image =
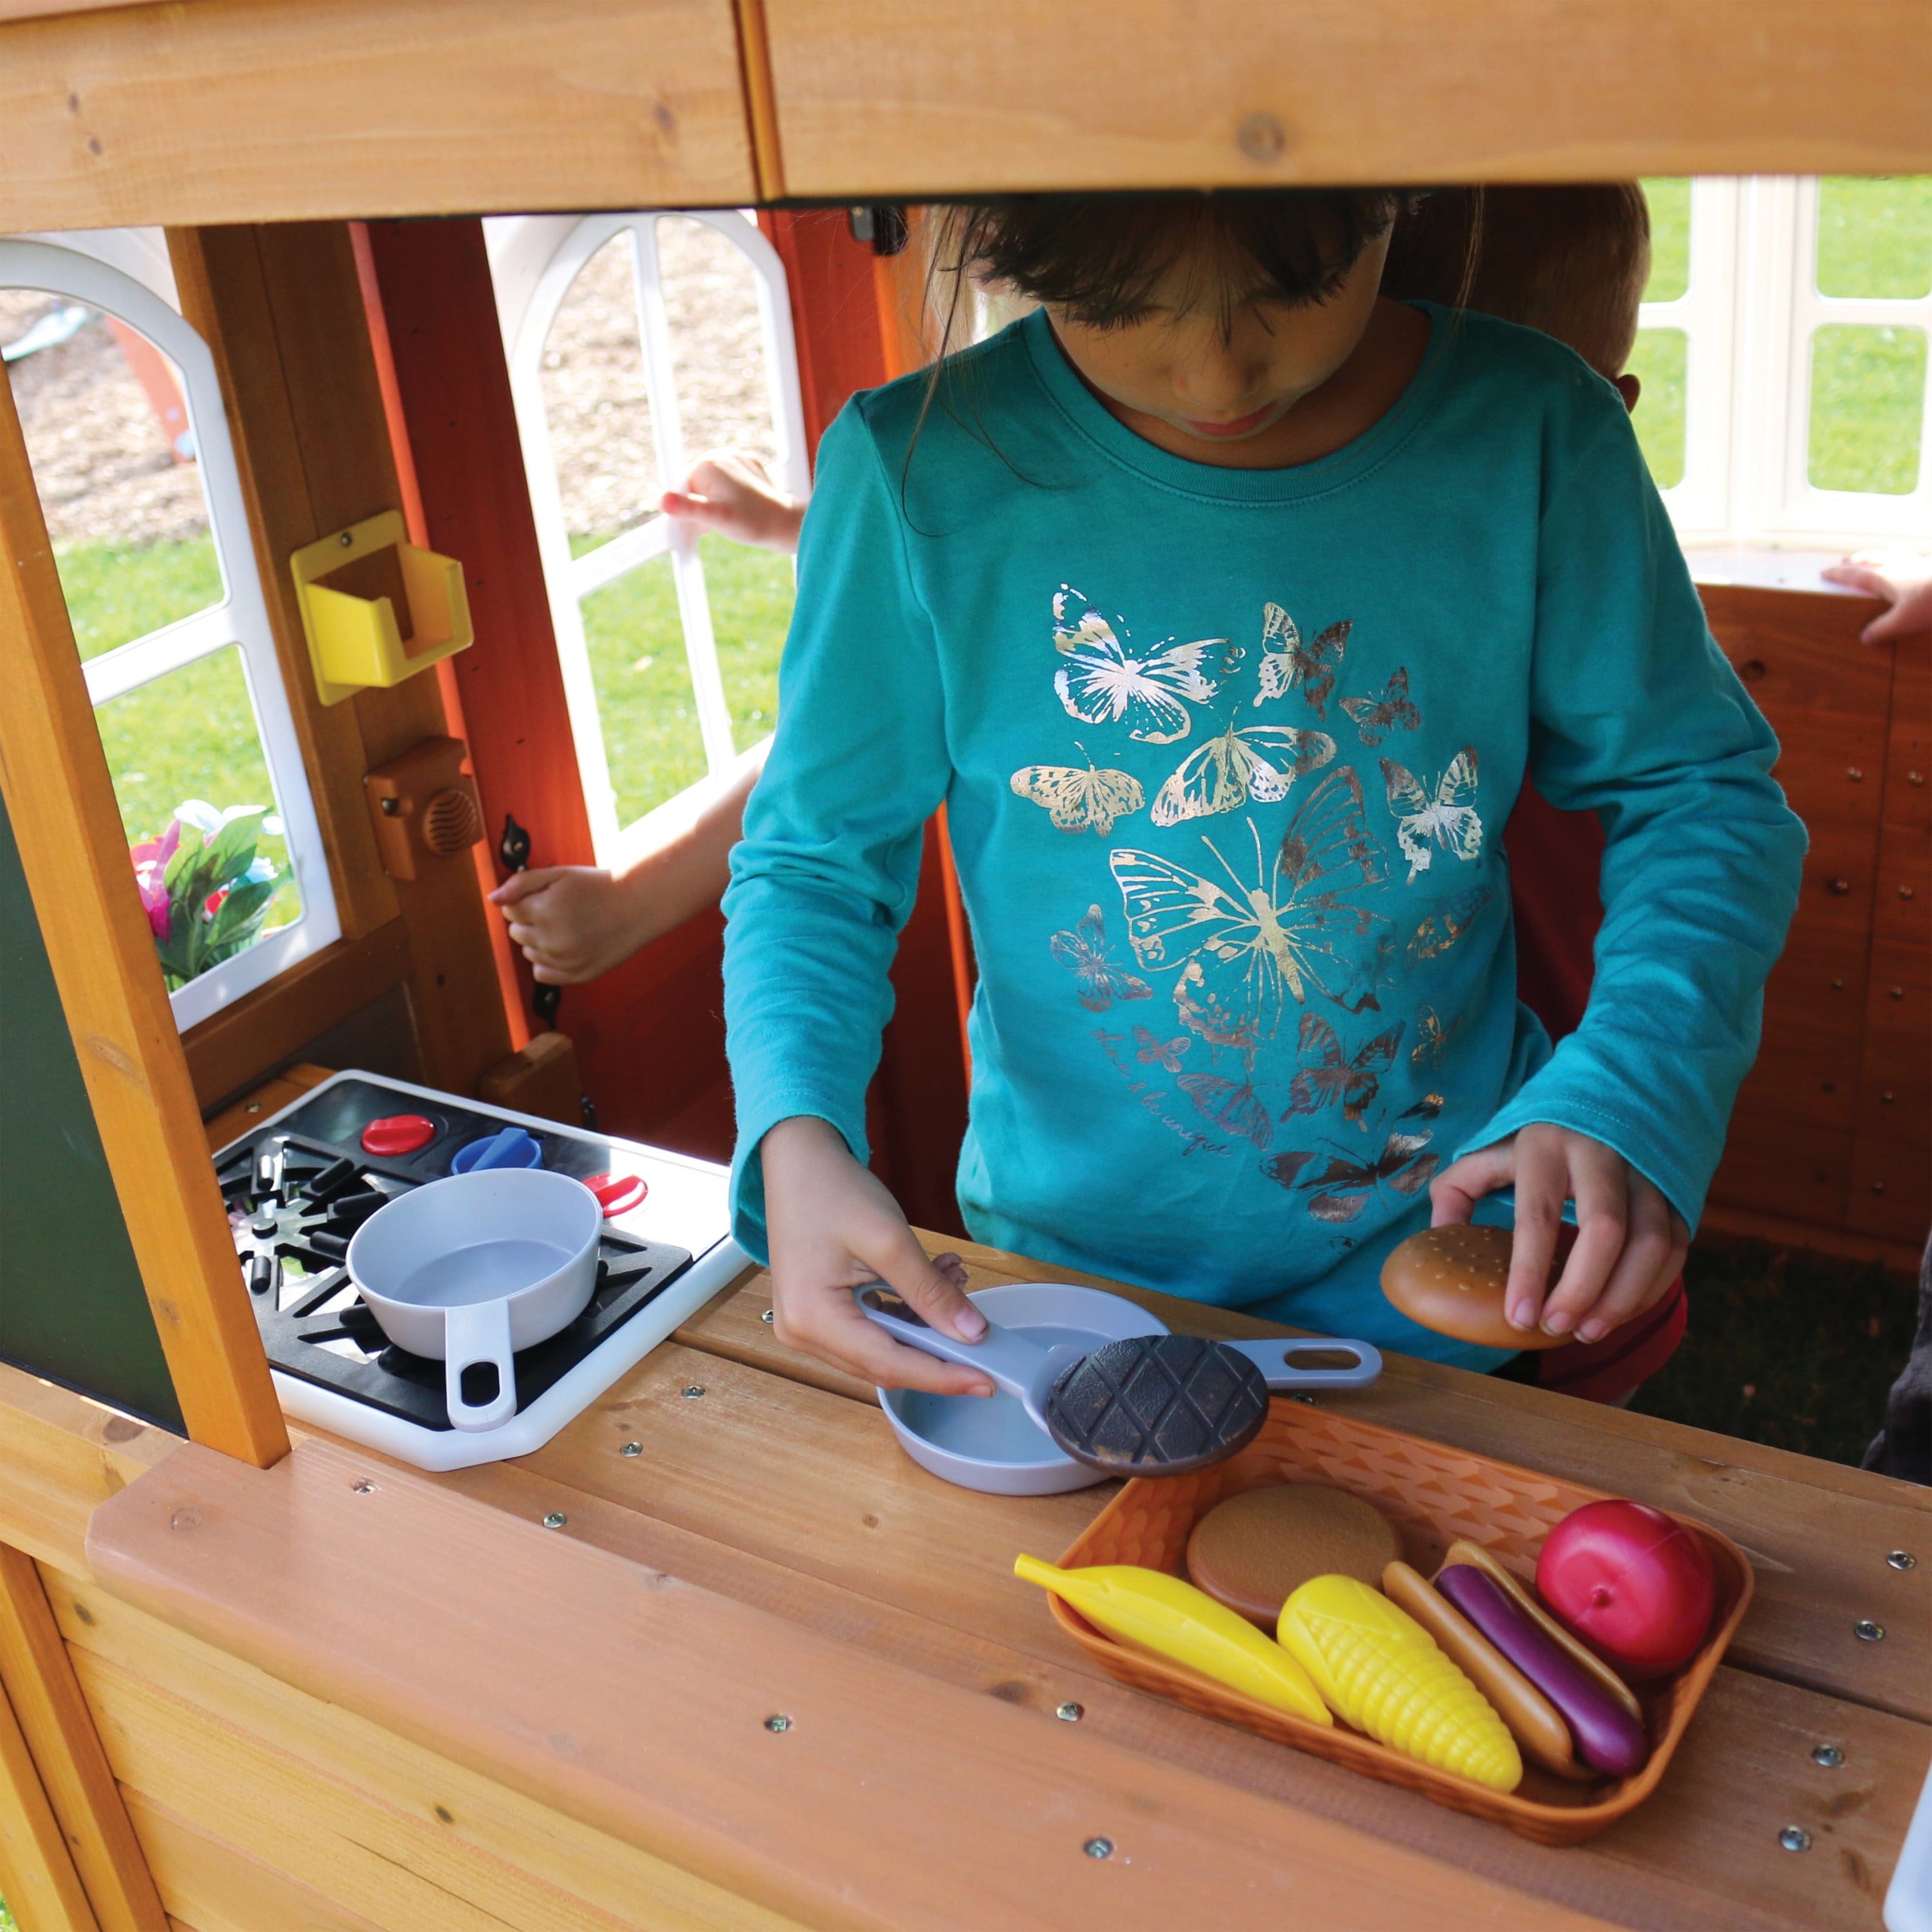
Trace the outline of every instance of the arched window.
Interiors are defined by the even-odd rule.
[[[125,230],[74,237],[0,238],[0,332],[127,836],[179,1026],[184,1030],[337,939],[340,932],[324,852],[267,614],[214,362],[207,346],[172,305],[172,280],[158,232]]]

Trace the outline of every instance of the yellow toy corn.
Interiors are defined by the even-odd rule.
[[[1494,1708],[1418,1622],[1388,1599],[1352,1576],[1327,1574],[1305,1582],[1287,1599],[1277,1625],[1280,1644],[1302,1665],[1335,1714],[1390,1749],[1503,1793],[1514,1790],[1523,1773],[1518,1746]]]
[[[1060,1596],[1092,1622],[1126,1645],[1182,1666],[1268,1706],[1326,1726],[1333,1722],[1307,1673],[1293,1658],[1244,1618],[1179,1578],[1138,1566],[1108,1565],[1066,1570],[1023,1554],[1016,1559],[1015,1574]]]

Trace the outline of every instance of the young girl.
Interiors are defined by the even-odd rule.
[[[1395,195],[1363,191],[1182,197],[1025,197],[964,212],[956,266],[1034,295],[1044,308],[942,370],[855,398],[821,446],[775,749],[749,807],[728,898],[727,1010],[742,1131],[733,1184],[739,1238],[772,1262],[779,1336],[878,1383],[990,1393],[987,1378],[894,1346],[853,1308],[849,1287],[876,1275],[962,1338],[982,1329],[954,1269],[930,1263],[864,1161],[863,1097],[890,998],[886,970],[914,890],[922,823],[944,798],[976,944],[974,1100],[959,1192],[975,1234],[1022,1254],[1480,1368],[1502,1359],[1408,1324],[1379,1296],[1379,1264],[1395,1240],[1514,1186],[1514,1320],[1592,1341],[1643,1308],[1673,1280],[1756,1041],[1760,989],[1793,907],[1803,834],[1768,776],[1774,741],[1715,649],[1616,392],[1568,350],[1526,329],[1378,297]],[[1528,766],[1553,804],[1598,810],[1608,835],[1596,988],[1584,1025],[1556,1051],[1515,1000],[1499,830]],[[1581,1232],[1556,1289],[1541,1292],[1567,1199]]]

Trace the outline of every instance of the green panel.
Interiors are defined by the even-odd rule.
[[[184,1426],[106,1162],[4,807],[0,808],[0,1090],[6,1103],[0,1110],[0,1358],[178,1432]]]

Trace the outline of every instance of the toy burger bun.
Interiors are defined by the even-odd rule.
[[[1576,1760],[1570,1732],[1551,1702],[1444,1598],[1406,1563],[1395,1562],[1384,1569],[1381,1585],[1388,1598],[1418,1623],[1495,1708],[1526,1756],[1551,1772],[1569,1778],[1588,1778],[1594,1774]]]
[[[1445,1226],[1420,1232],[1398,1245],[1387,1258],[1380,1276],[1383,1293],[1394,1306],[1423,1327],[1458,1340],[1513,1352],[1556,1348],[1574,1337],[1513,1328],[1504,1316],[1504,1296],[1514,1234],[1506,1228],[1463,1224]]]
[[[1205,1514],[1195,1526],[1186,1549],[1186,1569],[1195,1585],[1224,1605],[1272,1632],[1287,1598],[1303,1583],[1317,1576],[1340,1573],[1372,1586],[1402,1549],[1395,1526],[1370,1504],[1337,1487],[1297,1484],[1257,1487],[1226,1499]]]

